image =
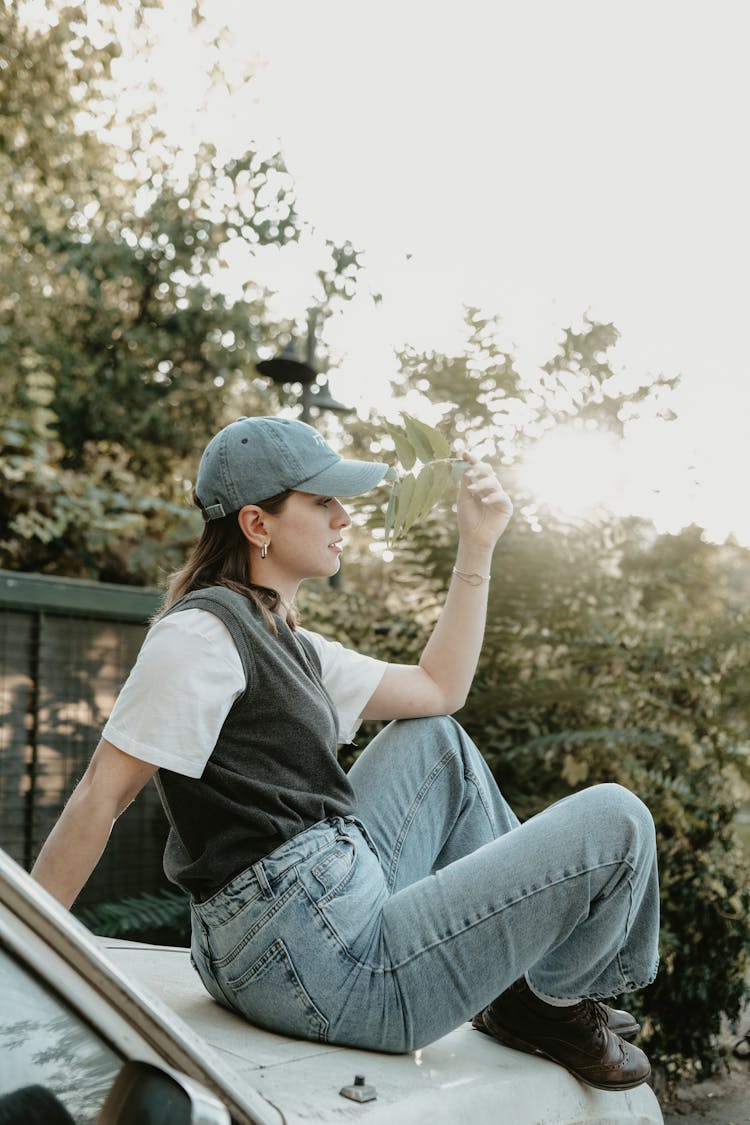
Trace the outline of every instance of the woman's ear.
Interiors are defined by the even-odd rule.
[[[238,524],[246,540],[252,545],[261,548],[263,544],[268,542],[269,536],[264,521],[267,514],[260,508],[255,505],[246,505],[238,512]]]

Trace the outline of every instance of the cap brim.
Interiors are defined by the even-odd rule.
[[[389,467],[385,464],[372,462],[346,460],[342,459],[307,480],[300,482],[295,486],[296,490],[321,495],[349,497],[365,493],[381,482]]]

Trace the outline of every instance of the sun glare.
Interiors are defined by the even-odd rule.
[[[603,511],[622,513],[627,504],[627,477],[624,468],[621,444],[614,435],[563,425],[551,431],[536,443],[521,466],[519,473],[522,484],[530,491],[540,507],[573,519],[589,518]]]
[[[732,537],[740,544],[750,545],[750,520],[738,507],[735,489],[726,489],[726,479],[742,480],[745,474],[743,458],[730,434],[725,434],[727,448],[722,454],[720,434],[715,439],[710,467],[699,473],[694,463],[695,450],[683,431],[670,425],[642,423],[621,439],[613,434],[569,425],[558,427],[536,442],[518,471],[521,484],[533,495],[535,513],[551,512],[569,520],[586,520],[607,513],[617,516],[637,515],[651,520],[660,533],[676,534],[693,523],[702,528],[705,540],[720,543]]]

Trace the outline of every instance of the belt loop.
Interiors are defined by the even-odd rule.
[[[252,865],[252,870],[256,878],[262,894],[264,898],[272,899],[274,896],[264,869],[262,861],[258,861]]]

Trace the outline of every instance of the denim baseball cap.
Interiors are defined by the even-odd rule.
[[[298,420],[269,417],[241,417],[218,432],[205,448],[199,464],[195,492],[206,522],[240,510],[245,504],[255,504],[288,490],[296,490],[315,494],[347,497],[366,492],[381,481],[387,470],[387,464],[342,459],[324,440],[312,426]]]

